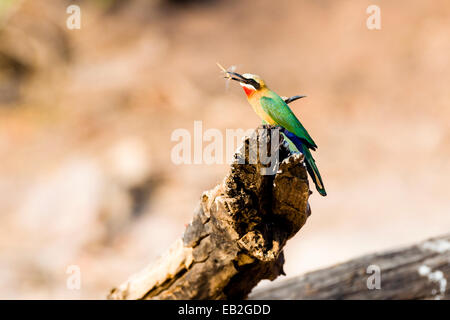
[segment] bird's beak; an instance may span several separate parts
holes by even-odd
[[[241,75],[235,72],[227,72],[228,74],[228,77],[231,79],[239,82],[247,83],[248,79],[247,79]],[[229,75],[233,75],[231,76],[229,76]],[[226,77],[227,79],[227,76],[225,76]]]
[[[221,70],[224,74],[224,78],[229,79],[231,79],[240,82],[245,82],[247,79],[241,75],[237,73],[227,70],[219,63],[217,61],[217,65]]]
[[[259,83],[258,83],[253,79],[251,79],[247,78],[240,74],[235,72],[226,70],[225,68],[218,63],[217,64],[220,69],[221,69],[224,74],[224,78],[229,79],[231,79],[237,81],[241,83],[250,84],[257,89],[261,88],[260,87]]]

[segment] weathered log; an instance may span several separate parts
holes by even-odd
[[[111,291],[108,298],[113,299],[232,299],[245,298],[261,279],[274,279],[283,272],[284,257],[283,248],[287,240],[298,232],[310,214],[308,199],[310,192],[302,155],[291,153],[286,143],[274,127],[264,126],[245,139],[240,149],[235,155],[230,171],[221,184],[203,194],[199,205],[191,222],[187,227],[182,238],[175,242],[169,251],[156,262],[132,277],[124,283]],[[265,159],[269,155],[269,161]]]
[[[250,299],[450,299],[450,293],[448,281],[450,277],[450,234],[445,236],[428,240],[419,244],[401,249],[365,256],[321,270],[312,272],[299,277],[288,279],[266,288],[258,289],[250,295]],[[380,276],[377,290],[377,277],[378,270]]]

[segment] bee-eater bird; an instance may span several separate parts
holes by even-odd
[[[311,154],[310,149],[316,151],[317,145],[286,103],[288,103],[306,96],[296,96],[284,99],[267,87],[265,83],[259,76],[247,73],[242,75],[225,69],[219,65],[225,73],[225,78],[238,81],[245,92],[249,103],[260,118],[267,124],[281,127],[281,131],[304,156],[306,167],[308,172],[316,186],[317,191],[323,196],[327,196],[319,171]]]

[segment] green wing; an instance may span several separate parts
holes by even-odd
[[[289,107],[283,100],[283,99],[274,93],[273,92],[271,97],[266,96],[261,98],[260,101],[263,110],[279,125],[291,132],[304,141],[307,146],[314,150],[318,147],[309,134],[294,114]]]

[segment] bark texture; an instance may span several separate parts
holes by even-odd
[[[195,211],[192,221],[187,227],[182,238],[175,242],[168,252],[157,261],[111,291],[108,298],[113,299],[236,299],[245,298],[252,289],[262,279],[274,279],[283,272],[284,257],[283,248],[289,238],[295,235],[304,224],[310,213],[308,198],[310,194],[306,170],[303,163],[303,155],[291,153],[286,143],[276,129],[264,125],[246,138],[235,156],[229,172],[221,184],[203,194],[199,205]]]
[[[429,240],[406,248],[365,256],[321,270],[309,273],[299,277],[286,280],[255,292],[251,294],[250,299],[450,299],[450,248],[450,234],[445,236]],[[379,289],[377,289],[376,273],[380,274]]]

